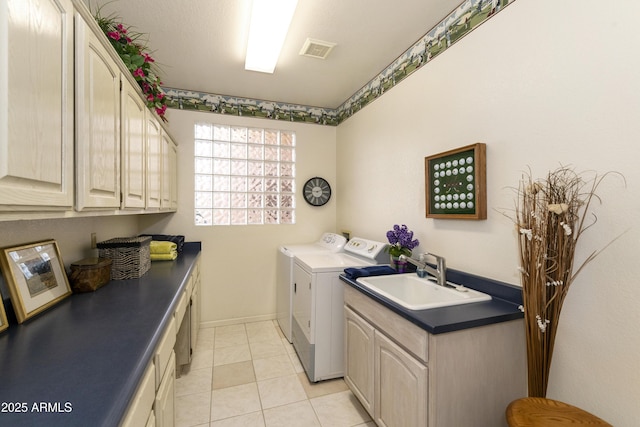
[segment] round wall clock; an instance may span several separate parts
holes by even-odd
[[[318,177],[313,177],[306,182],[303,187],[303,195],[306,202],[313,206],[321,206],[327,203],[331,196],[331,188],[329,184],[325,179]]]

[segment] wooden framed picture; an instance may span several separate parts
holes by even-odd
[[[72,293],[60,254],[58,246],[55,240],[47,240],[15,247],[3,248],[0,255],[0,264],[7,284],[18,323],[21,323],[37,314],[54,305]]]
[[[425,158],[426,217],[431,218],[484,220],[487,216],[486,193],[486,145],[482,143],[477,143],[434,155]]]
[[[8,326],[8,321],[4,307],[4,304],[2,299],[0,295],[0,332],[1,332],[7,329],[9,325]]]

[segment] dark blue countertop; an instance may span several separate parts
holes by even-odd
[[[438,334],[523,318],[523,312],[518,308],[522,303],[521,288],[513,285],[447,268],[447,280],[492,295],[491,301],[473,303],[455,306],[436,308],[425,310],[410,310],[374,292],[357,282],[357,279],[350,279],[343,275],[339,276],[341,280],[396,313],[432,334]]]
[[[175,261],[153,262],[150,270],[140,279],[112,281],[95,292],[74,294],[50,309],[20,325],[11,324],[8,330],[0,334],[0,426],[117,426],[123,417],[174,309],[201,250],[200,242],[185,244],[183,252]]]

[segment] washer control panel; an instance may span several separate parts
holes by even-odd
[[[386,243],[355,237],[354,238],[348,241],[345,247],[345,251],[369,259],[384,261],[388,257],[384,254],[384,250],[387,245]]]

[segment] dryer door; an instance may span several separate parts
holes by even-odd
[[[289,342],[292,342],[292,322],[293,284],[293,273],[294,257],[292,253],[285,248],[281,247],[278,251],[277,257],[276,274],[276,303],[277,321],[284,335]]]
[[[310,344],[314,344],[314,339],[311,326],[313,305],[312,296],[312,275],[305,270],[297,263],[294,266],[294,283],[293,306],[293,318],[295,323],[296,321],[303,332],[307,340]]]

